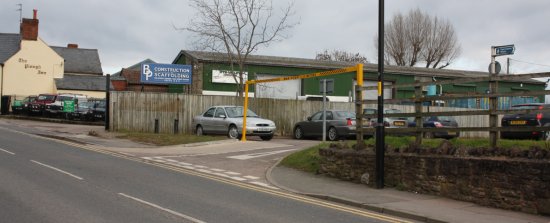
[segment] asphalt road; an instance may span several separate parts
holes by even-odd
[[[397,220],[365,211],[273,190],[238,183],[159,164],[148,164],[136,159],[126,158],[89,150],[58,142],[11,131],[0,127],[0,219],[4,222],[384,222]]]

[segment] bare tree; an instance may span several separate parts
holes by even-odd
[[[218,52],[222,52],[227,54],[228,61],[233,69],[234,64],[238,65],[238,75],[233,75],[234,79],[237,84],[237,96],[242,97],[244,84],[243,75],[245,67],[244,66],[250,54],[254,52],[261,46],[269,46],[270,43],[286,39],[285,33],[298,24],[290,21],[293,14],[293,4],[291,3],[286,7],[281,9],[280,17],[275,17],[275,11],[270,0],[191,0],[191,6],[197,10],[197,14],[190,22],[187,27],[179,29],[188,31],[196,35],[196,43],[200,48]]]
[[[461,51],[459,44],[452,25],[448,20],[441,21],[439,18],[435,17],[432,22],[427,34],[425,42],[426,46],[422,52],[422,56],[426,63],[426,68],[444,68],[450,65],[452,61],[458,57]]]
[[[334,50],[330,51],[326,49],[322,52],[317,54],[315,59],[317,60],[330,61],[340,61],[349,62],[362,63],[364,64],[368,62],[367,58],[359,53],[352,53],[341,50]]]
[[[452,24],[447,20],[443,20],[435,16],[431,17],[418,9],[412,10],[406,15],[399,13],[395,14],[389,22],[385,26],[384,40],[385,44],[384,51],[384,60],[386,64],[394,64],[400,66],[414,66],[420,63],[425,63],[426,67],[437,68],[443,68],[451,64],[460,54],[460,47]],[[378,37],[375,37],[375,47],[377,48]]]

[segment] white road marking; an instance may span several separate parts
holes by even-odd
[[[177,160],[169,159],[163,159],[169,162],[179,162]]]
[[[197,171],[205,173],[212,173],[212,171],[204,169],[196,169]]]
[[[244,176],[244,178],[255,180],[260,179],[259,177],[251,176]]]
[[[266,156],[282,153],[295,150],[297,149],[290,149],[286,150],[282,150],[269,152],[259,153],[248,154],[242,155],[232,156],[226,157],[228,158],[241,160],[245,160],[254,158]]]
[[[148,202],[138,198],[127,195],[123,193],[118,193],[119,195],[133,200],[149,206],[171,214],[185,219],[196,223],[206,223],[206,222],[178,212],[174,211],[170,209],[164,208],[160,206],[153,203]]]
[[[208,167],[200,165],[194,165],[194,167],[199,168],[208,168]]]
[[[180,162],[182,161],[178,162],[179,164],[188,166],[192,166],[193,164],[188,163],[184,162]]]
[[[122,152],[118,152],[118,153],[128,156],[134,157],[135,155],[128,153]]]
[[[195,168],[191,166],[180,166],[187,169],[195,170],[197,168]]]
[[[14,155],[15,155],[15,153],[2,149],[0,149],[0,151],[2,151],[9,154]]]
[[[239,177],[229,177],[229,178],[240,181],[246,181],[247,179]]]
[[[46,164],[44,164],[34,160],[30,160],[30,161],[43,166],[57,171],[70,176],[79,180],[83,180],[83,178],[70,173],[54,167]]]
[[[234,172],[228,171],[230,172],[225,172],[226,174],[233,175],[242,175],[240,173]]]
[[[213,173],[211,174],[223,177],[229,178],[231,177],[227,175],[222,173]]]
[[[212,171],[222,172],[226,171],[222,169],[211,168]]]
[[[280,189],[269,185],[265,183],[254,181],[249,183],[265,187],[276,190]]]

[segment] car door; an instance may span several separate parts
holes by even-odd
[[[318,136],[322,135],[322,111],[316,113],[311,116],[310,115],[311,119],[306,121],[303,126],[304,134],[306,136]]]
[[[226,123],[227,121],[227,115],[224,108],[222,107],[218,107],[215,112],[212,122],[213,131],[218,134],[223,134],[227,132],[228,130]]]
[[[203,132],[206,133],[214,133],[213,118],[215,113],[216,107],[211,107],[213,108],[209,108],[205,113],[204,112],[200,120],[200,123],[203,129]]]

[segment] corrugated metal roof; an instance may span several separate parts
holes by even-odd
[[[355,65],[356,63],[335,61],[323,61],[312,59],[285,57],[250,55],[247,60],[246,64],[251,65],[278,66],[303,68],[322,69],[336,69]],[[489,72],[470,71],[443,69],[439,69],[416,67],[399,66],[385,65],[384,72],[386,73],[390,73],[428,77],[468,78],[475,77],[485,77],[489,75]],[[173,60],[174,64],[181,56],[185,55],[200,61],[213,62],[227,63],[228,59],[227,54],[223,53],[181,50],[177,57]],[[378,72],[378,65],[376,64],[368,63],[363,65],[366,72]],[[523,80],[526,82],[540,84],[545,84],[536,80]]]
[[[18,34],[14,34],[0,33],[0,64],[2,64],[5,62],[12,56],[18,52],[20,48],[21,36]]]
[[[344,67],[354,66],[356,63],[336,61],[324,61],[312,59],[285,57],[250,55],[246,64],[274,66],[280,66],[323,69],[336,69]],[[416,67],[395,66],[385,65],[385,72],[389,73],[412,74],[424,76],[457,77],[477,77],[486,76],[489,74],[484,72],[441,69],[436,69]],[[184,54],[203,61],[218,62],[227,62],[227,56],[225,53],[221,53],[198,51],[190,51],[182,50],[179,55]],[[366,72],[377,72],[378,66],[377,64],[368,63],[363,65]]]
[[[90,74],[103,75],[103,73],[99,57],[98,51],[99,50],[95,49],[72,48],[51,46],[52,49],[65,59],[65,73],[78,74]]]

